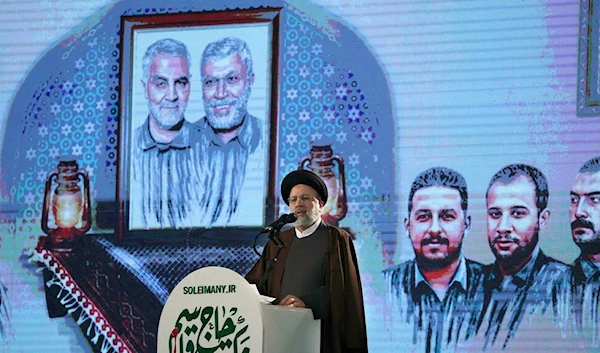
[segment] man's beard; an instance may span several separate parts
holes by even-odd
[[[531,255],[537,244],[539,239],[539,223],[534,230],[532,236],[531,241],[524,246],[523,247],[519,246],[513,253],[509,254],[505,254],[499,253],[496,247],[496,242],[503,237],[496,237],[491,245],[492,251],[497,260],[502,266],[507,267],[513,267],[518,265],[522,263],[524,259]],[[509,235],[508,239],[518,244],[521,242],[520,238],[516,236]]]
[[[184,119],[184,114],[187,104],[188,103],[178,103],[162,102],[157,105],[153,104],[148,100],[148,106],[151,114],[157,124],[164,130],[170,130]],[[178,109],[170,114],[163,114],[160,109],[165,107],[178,107]]]
[[[443,269],[449,266],[460,257],[462,245],[462,243],[458,245],[457,249],[450,249],[449,239],[438,236],[434,237],[424,238],[421,242],[421,249],[435,241],[440,244],[448,246],[448,252],[445,257],[439,258],[432,258],[428,257],[420,252],[415,252],[415,259],[419,267],[419,268],[430,271]]]
[[[595,231],[593,223],[584,219],[577,219],[571,223],[572,234],[574,241],[580,249],[583,254],[600,254],[600,231]],[[583,237],[575,233],[576,228],[587,228],[593,232],[592,237]]]
[[[247,113],[247,104],[252,90],[249,84],[244,90],[241,96],[234,98],[212,99],[208,100],[204,97],[203,101],[208,122],[211,127],[216,130],[230,130],[242,124],[243,121]],[[221,105],[232,105],[233,112],[229,112],[226,114],[215,114],[212,108]]]
[[[298,217],[296,221],[292,224],[296,227],[307,228],[314,224],[317,220],[320,215],[319,211],[316,209],[314,209],[310,211],[306,211],[305,216]]]

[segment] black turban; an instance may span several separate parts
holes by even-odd
[[[290,201],[288,201],[291,190],[293,187],[299,184],[303,184],[309,186],[315,190],[318,194],[323,202],[327,202],[328,195],[327,186],[319,176],[307,170],[295,170],[286,175],[283,180],[281,186],[281,194],[284,201],[288,206]]]

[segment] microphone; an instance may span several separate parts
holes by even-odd
[[[292,213],[288,214],[286,214],[282,215],[279,219],[262,230],[261,233],[265,233],[270,232],[275,229],[279,230],[280,229],[286,224],[294,222],[298,219],[297,218],[296,214]]]

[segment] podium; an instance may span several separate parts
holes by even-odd
[[[172,291],[161,312],[157,336],[157,352],[162,353],[204,352],[259,353],[320,353],[320,320],[314,320],[311,309],[301,308],[290,308],[262,303],[250,284],[240,275],[229,269],[218,267],[205,267],[188,274]]]

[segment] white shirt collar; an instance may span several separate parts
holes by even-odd
[[[299,228],[295,228],[295,230],[297,238],[302,238],[307,237],[314,233],[322,222],[321,217],[318,217],[317,221],[312,225],[308,228],[302,232],[297,229]]]

